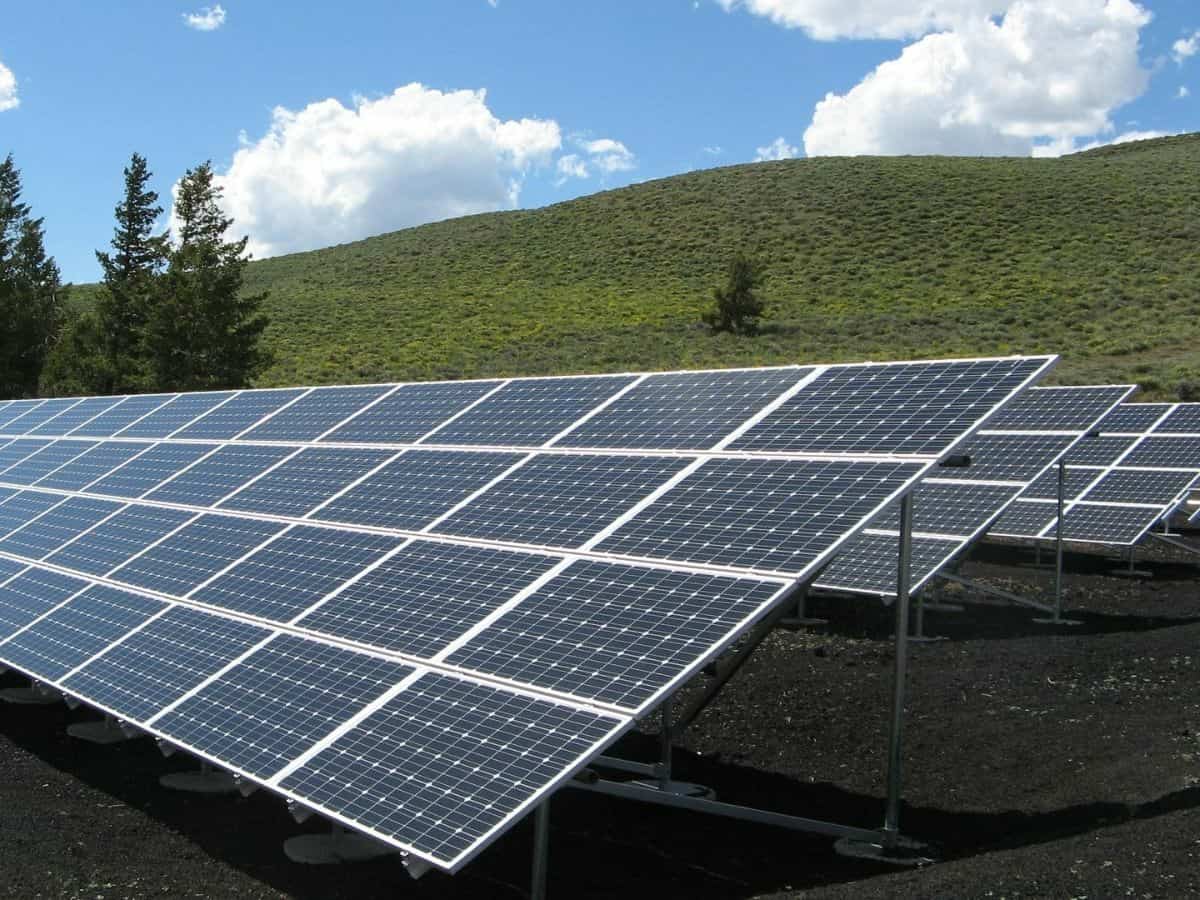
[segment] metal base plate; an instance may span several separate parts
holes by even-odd
[[[850,838],[840,838],[834,843],[835,851],[840,855],[852,858],[867,859],[891,865],[906,867],[918,867],[931,864],[936,861],[928,852],[928,846],[920,842],[898,835],[891,847],[879,842],[858,840]]]
[[[231,773],[214,770],[200,770],[186,772],[170,773],[160,776],[159,782],[162,787],[174,790],[192,793],[217,795],[236,794],[239,789]]]
[[[311,865],[328,865],[369,861],[383,856],[397,854],[397,850],[365,836],[351,833],[299,835],[284,841],[284,852],[292,862]]]
[[[1039,617],[1031,619],[1032,623],[1050,625],[1073,626],[1078,626],[1084,623],[1080,620],[1076,620],[1065,618],[1060,618],[1056,619],[1052,617]]]
[[[948,640],[949,638],[945,636],[929,635],[910,635],[908,639],[909,643],[921,644],[925,644],[938,642]]]
[[[696,783],[676,781],[668,781],[665,785],[656,780],[637,780],[632,783],[641,787],[685,797],[691,797],[711,800],[716,798],[716,793],[712,788]]]
[[[67,734],[72,737],[92,743],[102,745],[109,745],[123,742],[133,739],[114,722],[104,720],[90,722],[70,724],[67,729]]]
[[[48,694],[36,688],[11,688],[0,691],[0,700],[9,703],[21,705],[51,705],[60,702],[60,697],[54,694]]]

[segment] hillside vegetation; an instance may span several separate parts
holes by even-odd
[[[1059,382],[1138,381],[1152,395],[1171,396],[1183,381],[1200,381],[1200,134],[1111,147],[1062,159],[830,158],[764,163],[693,172],[535,210],[479,215],[392,233],[347,245],[256,262],[247,270],[247,291],[270,290],[268,339],[278,358],[262,382],[271,385],[1039,352],[1061,352]],[[748,250],[765,262],[771,319],[755,338],[710,335],[698,320],[733,253]]]

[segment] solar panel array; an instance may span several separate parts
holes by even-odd
[[[1064,497],[1066,502],[1063,536],[1066,540],[1115,546],[1132,546],[1183,504],[1194,484],[1200,479],[1200,404],[1126,403],[1119,407],[1099,425],[1100,435],[1083,441],[1068,454]],[[1057,473],[1051,472],[1034,481],[1013,506],[997,521],[990,533],[999,536],[1032,539],[1054,539],[1057,535]]]
[[[828,562],[845,542],[987,418],[1049,370],[1055,357],[293,389],[0,403],[0,661],[162,739],[443,869],[455,870]]]
[[[1034,388],[1022,395],[960,449],[971,457],[970,467],[939,469],[924,479],[914,492],[910,589],[915,593],[982,535],[1031,484],[1039,485],[1056,472],[1055,462],[1135,390],[1133,385]],[[894,596],[896,587],[896,557],[899,533],[898,510],[893,508],[853,540],[817,580],[816,587],[826,591],[885,597]]]

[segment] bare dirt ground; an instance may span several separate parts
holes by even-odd
[[[1034,624],[1029,610],[970,605],[964,613],[930,613],[927,630],[949,639],[912,648],[902,831],[931,842],[941,862],[919,870],[900,870],[835,855],[829,839],[563,790],[552,803],[550,886],[555,897],[835,898],[920,897],[1177,897],[1200,892],[1200,558],[1150,544],[1139,559],[1150,578],[1113,576],[1120,562],[1098,550],[1067,554],[1066,605],[1083,624],[1068,628]],[[27,898],[265,897],[520,898],[527,892],[531,827],[522,823],[454,878],[433,873],[414,883],[394,859],[330,869],[288,863],[279,846],[290,835],[322,830],[319,821],[295,826],[280,801],[264,793],[237,799],[181,795],[157,787],[159,774],[194,767],[184,758],[165,759],[147,739],[101,748],[66,737],[66,724],[95,716],[58,706],[0,708],[0,896]],[[776,631],[678,744],[674,755],[675,776],[711,785],[724,800],[872,827],[881,823],[886,726],[891,686],[890,612],[874,602],[828,602],[809,606],[831,620],[822,632]],[[1030,597],[1048,597],[1053,575],[1025,547],[985,546],[963,567],[964,574]],[[632,735],[620,749],[629,757],[653,760],[657,743],[650,733]],[[12,673],[0,677],[0,687],[22,684]]]

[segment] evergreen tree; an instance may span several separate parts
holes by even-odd
[[[101,393],[101,386],[113,384],[114,379],[112,370],[105,352],[105,337],[95,310],[89,310],[73,317],[66,323],[48,354],[41,372],[40,389],[41,396],[75,396]]]
[[[268,319],[259,312],[266,294],[242,296],[244,269],[249,260],[245,253],[247,238],[226,242],[225,235],[233,221],[220,210],[221,188],[214,183],[211,164],[207,162],[187,172],[177,188],[174,217],[178,220],[177,244],[170,255],[161,297],[148,316],[145,345],[154,387],[160,390],[194,390],[244,387],[269,364],[269,356],[259,343]]]
[[[125,190],[123,199],[115,209],[116,224],[112,241],[112,253],[96,251],[103,273],[103,289],[97,302],[95,327],[75,331],[74,340],[81,340],[84,334],[93,334],[101,339],[107,366],[99,367],[89,363],[90,369],[102,382],[93,386],[91,393],[126,393],[146,389],[149,377],[146,352],[142,345],[148,319],[161,287],[160,276],[168,258],[168,235],[152,235],[154,223],[163,210],[157,203],[158,194],[148,188],[151,173],[144,158],[135,152],[124,172]]]
[[[27,397],[36,393],[44,360],[62,325],[65,294],[56,262],[45,252],[43,220],[30,218],[30,207],[22,202],[20,174],[10,153],[0,165],[0,397]]]
[[[763,271],[760,264],[740,252],[733,260],[729,268],[726,286],[714,289],[715,308],[703,314],[703,319],[714,332],[727,331],[736,334],[753,335],[757,333],[760,319],[765,314],[765,303],[756,293],[763,280]]]

